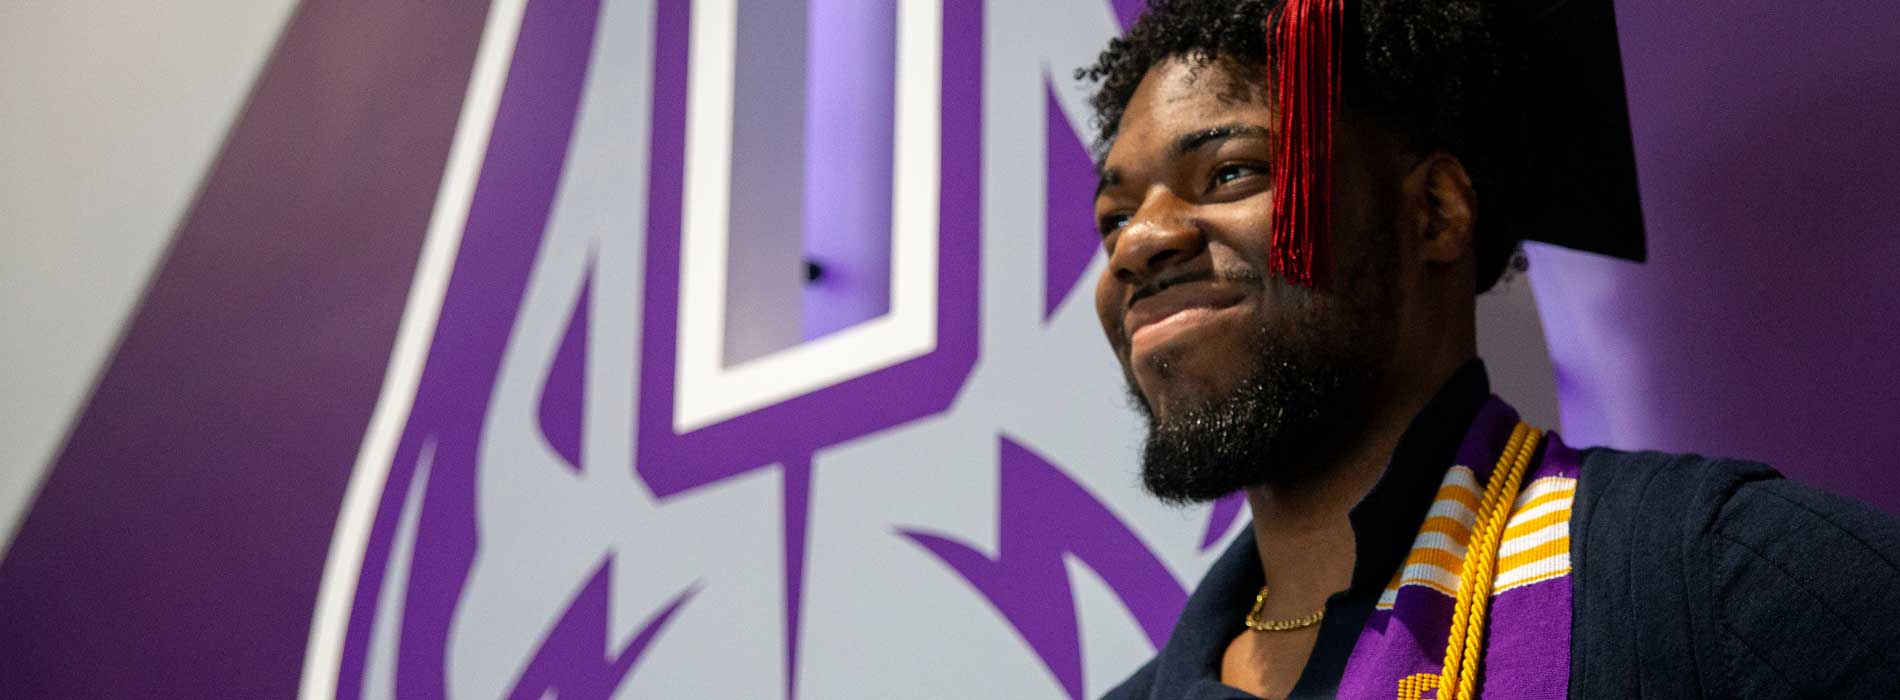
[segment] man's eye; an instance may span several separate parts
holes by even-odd
[[[1209,187],[1210,190],[1217,188],[1252,175],[1265,174],[1262,169],[1247,164],[1232,164],[1219,167],[1213,173]]]
[[[1113,214],[1101,218],[1098,222],[1098,226],[1100,234],[1105,237],[1119,230],[1127,225],[1131,218],[1125,214]]]

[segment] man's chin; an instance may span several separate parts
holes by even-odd
[[[1209,503],[1249,487],[1249,485],[1241,485],[1224,489],[1215,487],[1211,484],[1185,484],[1178,476],[1159,474],[1153,471],[1143,470],[1144,488],[1150,495],[1163,502],[1175,506],[1186,507]]]
[[[1276,450],[1271,443],[1279,441],[1272,426],[1251,420],[1258,417],[1257,406],[1236,405],[1247,402],[1225,401],[1215,405],[1190,408],[1153,418],[1143,448],[1142,474],[1144,489],[1164,502],[1185,505],[1215,500],[1233,492],[1271,481],[1274,460],[1265,458]]]
[[[1142,476],[1145,489],[1165,502],[1185,505],[1215,500],[1242,489],[1305,478],[1314,458],[1337,428],[1352,423],[1363,407],[1365,383],[1353,370],[1325,362],[1293,362],[1264,360],[1228,394],[1199,404],[1170,406],[1160,417],[1150,414],[1148,434],[1143,446]]]
[[[1250,470],[1231,470],[1231,464],[1195,464],[1172,458],[1155,458],[1157,451],[1150,446],[1142,462],[1142,487],[1156,498],[1177,506],[1189,506],[1206,502],[1271,481],[1269,474],[1255,474]]]

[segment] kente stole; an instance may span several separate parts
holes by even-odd
[[[1455,694],[1439,689],[1467,551],[1487,485],[1518,430],[1525,464],[1497,545],[1488,609],[1482,612],[1481,644],[1474,648],[1472,696],[1457,695],[1457,700],[1480,697],[1529,700],[1566,698],[1569,674],[1572,600],[1569,524],[1579,465],[1578,453],[1564,446],[1553,432],[1532,445],[1514,410],[1493,396],[1480,409],[1440,487],[1403,566],[1398,570],[1368,619],[1350,657],[1337,694],[1341,700],[1416,700],[1451,697]],[[1471,604],[1463,619],[1472,620]],[[1496,513],[1505,512],[1500,498]]]

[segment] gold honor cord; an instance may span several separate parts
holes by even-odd
[[[1437,686],[1439,700],[1471,700],[1476,697],[1476,682],[1498,554],[1506,524],[1520,488],[1523,476],[1542,437],[1542,432],[1519,421],[1486,485],[1461,566],[1455,606],[1442,669]]]

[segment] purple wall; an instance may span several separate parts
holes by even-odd
[[[1885,445],[1900,424],[1900,289],[1894,278],[1900,263],[1900,138],[1900,5],[1889,3],[1798,3],[1740,0],[1719,5],[1621,2],[1618,9],[1651,259],[1640,266],[1544,249],[1534,252],[1532,274],[1558,374],[1564,426],[1571,442],[1728,455],[1765,460],[1793,477],[1900,513],[1900,483]]]
[[[0,570],[0,698],[294,697],[313,604],[345,483],[378,394],[484,18],[456,3],[419,4],[399,10],[370,1],[307,2],[288,23],[247,104],[21,527]]]
[[[802,234],[806,258],[823,266],[825,276],[806,286],[803,301],[803,339],[814,339],[884,315],[889,311],[892,155],[887,145],[893,135],[896,7],[894,3],[867,3],[856,0],[811,0],[809,7],[809,45],[806,172]]]

